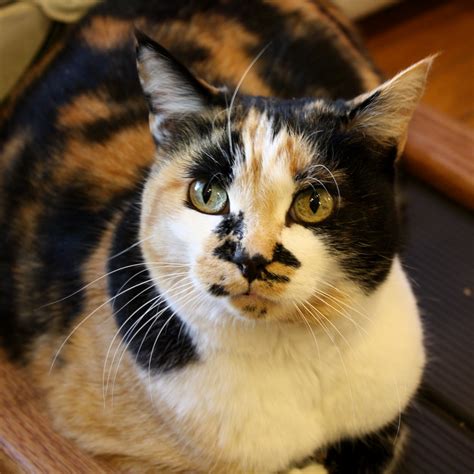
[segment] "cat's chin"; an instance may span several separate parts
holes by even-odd
[[[277,302],[256,293],[244,293],[234,296],[230,296],[228,300],[231,306],[238,311],[239,315],[240,316],[251,319],[264,319],[277,307]]]

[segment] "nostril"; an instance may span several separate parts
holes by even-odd
[[[249,282],[250,283],[258,277],[259,273],[256,268],[251,259],[246,263],[242,264],[241,269],[242,274]]]
[[[253,264],[258,271],[262,271],[266,266],[270,262],[265,259],[262,254],[256,254],[252,257],[251,261],[252,259]]]
[[[261,254],[257,254],[251,257],[246,252],[242,250],[238,250],[234,256],[233,261],[239,268],[242,274],[250,283],[256,279],[260,277],[261,274],[268,262]]]

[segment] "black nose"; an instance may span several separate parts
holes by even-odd
[[[256,254],[252,257],[246,252],[242,250],[237,250],[232,260],[239,268],[241,271],[243,276],[247,279],[249,283],[260,277],[268,262],[261,254]]]

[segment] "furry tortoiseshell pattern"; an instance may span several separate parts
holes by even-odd
[[[0,333],[3,347],[30,372],[56,428],[92,454],[110,463],[118,472],[381,473],[390,469],[403,437],[398,416],[413,395],[421,376],[425,356],[416,305],[397,258],[398,235],[394,163],[403,148],[408,120],[422,91],[429,62],[421,62],[384,85],[349,22],[329,3],[324,0],[110,1],[100,4],[65,36],[19,86],[0,113]],[[296,194],[316,183],[335,197],[335,214],[318,226],[296,223],[288,211]],[[187,189],[193,180],[215,178],[228,192],[232,204],[225,216],[210,216],[194,211]],[[327,282],[319,289],[325,298],[313,297],[315,274]],[[135,57],[135,26],[154,39],[138,33],[138,49]],[[192,304],[183,297],[198,293]]]

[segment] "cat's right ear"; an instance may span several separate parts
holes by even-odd
[[[170,133],[173,122],[191,114],[201,113],[219,100],[218,90],[198,79],[183,65],[174,58],[168,51],[139,30],[135,30],[137,67],[141,85],[147,100],[150,112],[150,127],[156,142],[161,143]]]

